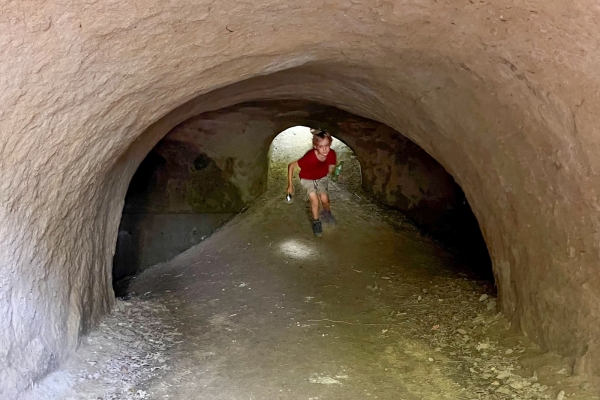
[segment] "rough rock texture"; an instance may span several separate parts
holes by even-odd
[[[0,29],[0,172],[0,315],[0,397],[10,398],[58,364],[76,345],[78,338],[113,304],[110,273],[121,211],[129,180],[147,153],[172,127],[197,114],[250,100],[291,98],[320,102],[384,123],[414,141],[445,167],[461,186],[478,219],[493,260],[501,309],[536,342],[573,358],[575,373],[600,373],[599,232],[600,189],[598,185],[600,106],[600,55],[598,43],[600,11],[595,2],[530,1],[518,4],[504,0],[495,2],[345,1],[194,2],[187,0],[132,2],[103,1],[66,3],[1,0]]]

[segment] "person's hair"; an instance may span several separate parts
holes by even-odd
[[[313,136],[313,146],[317,146],[319,141],[323,139],[328,139],[330,145],[332,142],[332,137],[329,133],[324,130],[318,129],[311,129],[311,132]]]

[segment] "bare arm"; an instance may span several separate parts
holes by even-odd
[[[331,164],[330,166],[329,164],[329,170],[328,174],[331,175],[335,169],[336,167],[336,165],[335,164]]]
[[[292,195],[293,191],[293,176],[295,168],[298,167],[298,161],[294,161],[288,165],[288,182],[287,193]]]

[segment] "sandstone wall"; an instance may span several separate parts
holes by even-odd
[[[56,366],[76,346],[78,338],[113,306],[110,271],[125,193],[136,168],[153,146],[174,126],[195,115],[250,100],[300,99],[330,105],[383,123],[402,133],[432,156],[459,182],[480,224],[493,260],[502,310],[538,344],[573,357],[576,372],[600,373],[598,330],[600,319],[599,188],[597,183],[600,115],[600,54],[597,50],[600,12],[593,1],[570,2],[534,0],[519,4],[506,0],[473,3],[406,1],[345,2],[341,1],[195,2],[187,0],[132,2],[63,2],[0,1],[0,172],[0,335],[0,397],[10,398]]]

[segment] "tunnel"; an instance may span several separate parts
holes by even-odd
[[[344,156],[347,171],[346,175],[353,174],[357,182],[352,182],[355,191],[366,188],[365,195],[404,214],[425,234],[445,244],[467,263],[472,272],[493,281],[489,256],[478,225],[461,189],[443,167],[419,147],[399,133],[382,124],[316,103],[292,101],[244,103],[193,117],[176,126],[147,155],[133,177],[126,195],[113,264],[113,284],[118,297],[130,277],[152,265],[167,261],[205,239],[236,214],[244,210],[269,187],[286,186],[277,181],[287,175],[287,164],[292,158],[281,155],[277,167],[271,161],[267,183],[267,163],[272,159],[274,138],[287,135],[285,129],[298,124],[315,124],[326,127],[337,136],[334,145],[352,143],[352,147],[337,150],[355,154],[354,159]],[[292,137],[279,140],[281,147],[289,140],[303,151],[310,139],[292,141]]]
[[[375,172],[367,185],[385,204],[398,200],[388,148],[398,142],[397,131],[439,164],[463,191],[488,248],[498,293],[498,307],[511,325],[537,345],[568,360],[572,375],[599,376],[598,227],[598,122],[599,88],[597,46],[599,9],[592,3],[532,2],[368,2],[216,2],[195,3],[177,0],[166,3],[88,2],[79,4],[15,2],[2,3],[0,81],[0,169],[4,178],[0,181],[0,314],[0,395],[12,399],[65,363],[84,339],[115,306],[112,266],[127,189],[138,167],[159,141],[181,124],[204,114],[239,106],[267,105],[272,110],[288,102],[330,107],[388,128],[370,133],[379,147],[365,171],[390,170],[389,181],[378,182]],[[364,144],[351,125],[335,132],[359,154]],[[240,192],[243,203],[258,195],[267,183],[258,180]],[[266,154],[272,136],[252,142],[258,153]],[[286,123],[309,123],[310,117],[290,114]],[[248,174],[264,175],[266,160]],[[273,125],[273,136],[284,128]],[[227,132],[232,141],[239,132]]]

